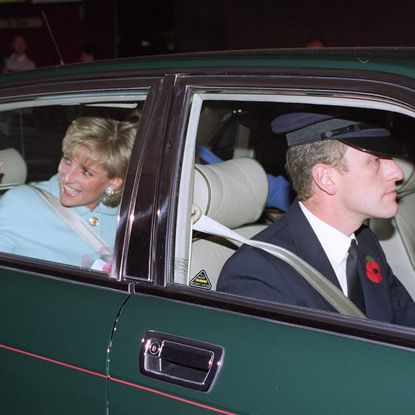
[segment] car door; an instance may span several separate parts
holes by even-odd
[[[129,296],[129,283],[120,279],[117,274],[117,264],[122,260],[122,243],[125,230],[121,221],[113,260],[114,264],[111,275],[82,266],[75,266],[56,261],[46,261],[33,257],[0,252],[0,372],[2,377],[0,391],[0,412],[4,414],[106,414],[107,369],[109,360],[109,348],[116,319]],[[55,172],[61,155],[61,141],[70,122],[77,116],[88,115],[124,119],[139,112],[141,119],[132,157],[130,178],[126,180],[121,218],[128,211],[135,175],[139,177],[141,154],[147,143],[146,131],[150,128],[157,95],[154,90],[162,89],[160,78],[127,79],[115,76],[95,81],[92,75],[82,80],[76,72],[73,79],[68,75],[59,80],[55,71],[36,72],[36,77],[32,82],[29,78],[11,88],[3,87],[0,91],[1,148],[10,147],[19,154],[27,169],[20,184],[48,179]],[[2,183],[1,191],[7,191],[17,183]],[[3,160],[4,153],[0,150],[0,157],[8,168],[9,160]],[[41,234],[42,229],[32,229],[27,231]],[[16,217],[16,224],[24,218]]]
[[[168,125],[146,158],[143,170],[154,173],[156,155],[160,160],[155,199],[139,191],[132,219],[130,238],[123,273],[134,282],[134,294],[127,300],[117,321],[109,354],[108,408],[110,414],[130,414],[136,411],[148,414],[174,413],[187,414],[244,414],[401,413],[412,411],[415,388],[411,380],[415,359],[413,349],[415,332],[410,328],[285,304],[279,304],[212,291],[211,276],[204,273],[198,284],[191,284],[195,275],[189,275],[192,239],[191,218],[193,198],[193,174],[198,144],[213,143],[201,138],[209,125],[214,132],[206,134],[211,137],[221,130],[223,157],[233,158],[236,152],[254,156],[262,152],[251,140],[265,132],[258,127],[258,117],[247,127],[250,113],[259,115],[305,105],[316,105],[348,107],[382,116],[390,111],[413,120],[415,113],[414,90],[408,90],[408,79],[401,79],[406,88],[394,79],[393,87],[386,75],[365,83],[366,74],[351,73],[327,77],[323,73],[287,70],[283,75],[221,75],[179,77],[175,84],[175,96]],[[232,143],[229,149],[229,128],[222,123],[228,113],[247,114],[246,118],[237,120]],[[152,234],[149,257],[141,254],[141,235]],[[203,112],[216,111],[203,127]],[[405,105],[396,104],[397,96],[405,96]],[[149,273],[136,274],[144,265]],[[272,150],[277,157],[279,149],[273,145]],[[206,261],[211,258],[206,248]]]

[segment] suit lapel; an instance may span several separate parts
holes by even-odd
[[[360,237],[357,232],[359,259],[359,265],[358,269],[366,304],[367,315],[372,318],[379,319],[383,321],[388,321],[391,311],[387,306],[390,302],[390,294],[388,284],[385,278],[387,271],[383,266],[383,262],[376,251]],[[375,269],[379,269],[380,273],[375,272]],[[367,262],[369,266],[365,266]]]
[[[290,208],[287,213],[290,217],[288,221],[298,255],[319,271],[337,287],[341,289],[339,282],[327,256],[311,226],[302,211],[297,201]]]

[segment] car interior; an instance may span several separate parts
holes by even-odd
[[[132,95],[114,94],[108,93],[104,98],[97,95],[73,96],[69,95],[64,97],[42,99],[14,104],[9,104],[0,108],[0,194],[20,184],[30,184],[48,179],[57,173],[57,168],[62,155],[62,140],[68,127],[73,120],[81,116],[94,116],[107,117],[120,120],[138,121],[146,96],[146,91]]]
[[[369,219],[366,224],[374,231],[381,243],[394,272],[415,299],[415,223],[412,218],[415,213],[415,147],[411,136],[415,126],[415,120],[406,114],[386,109],[351,107],[275,102],[260,102],[212,99],[204,101],[200,111],[195,137],[192,206],[200,209],[202,213],[249,239],[284,214],[284,209],[266,205],[270,182],[267,177],[281,176],[289,182],[285,169],[285,159],[286,145],[284,137],[272,132],[270,123],[279,114],[297,111],[334,111],[345,112],[365,121],[386,127],[392,131],[392,135],[402,142],[408,153],[408,158],[396,160],[404,172],[404,178],[398,185],[399,213],[392,219]],[[241,244],[228,238],[201,232],[193,231],[191,245],[183,248],[179,242],[176,255],[188,255],[189,264],[186,272],[176,270],[175,281],[198,289],[215,290],[217,280],[223,264]],[[281,190],[291,201],[296,197],[292,189],[286,187]],[[193,128],[190,121],[189,132]]]
[[[58,102],[54,105],[32,106],[28,103],[26,107],[4,111],[0,111],[0,150],[13,149],[18,152],[26,163],[28,183],[45,180],[56,173],[56,168],[61,157],[61,142],[71,121],[80,116],[95,116],[110,117],[120,120],[130,119],[142,106],[143,102],[109,102],[93,102],[89,103],[77,102],[72,103]],[[6,184],[6,177],[2,177],[1,186]],[[2,154],[6,157],[12,154]]]
[[[238,232],[245,237],[251,238],[265,228],[266,224],[259,221],[264,210],[268,192],[268,183],[265,171],[258,161],[253,158],[241,157],[210,165],[197,164],[195,168],[194,187],[194,204],[200,208],[203,214]],[[206,235],[195,235],[191,247],[191,260],[189,277],[193,277],[188,282],[190,286],[199,287],[210,284],[212,289],[216,289],[216,284],[223,265],[237,248],[238,244],[216,236]]]

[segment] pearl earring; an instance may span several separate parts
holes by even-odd
[[[115,193],[113,188],[111,187],[107,187],[104,192],[107,197],[110,197],[114,195],[114,193]]]

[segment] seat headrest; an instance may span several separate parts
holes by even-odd
[[[27,174],[27,166],[25,161],[21,155],[16,149],[12,148],[8,148],[0,151],[0,172],[2,175],[0,183],[0,186],[24,184],[26,182]]]
[[[268,192],[268,183],[266,174],[259,162],[251,158],[238,158],[218,163],[206,165],[197,164],[195,168],[194,187],[194,204],[200,208],[204,214],[230,228],[235,228],[245,224],[257,221],[264,209]]]
[[[397,189],[398,197],[403,196],[409,193],[415,193],[415,167],[414,163],[407,159],[401,158],[396,158],[394,159],[403,171],[403,177],[402,181],[398,184]]]

